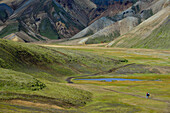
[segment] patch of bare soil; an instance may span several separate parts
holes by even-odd
[[[38,103],[43,104],[41,105],[46,104],[52,106],[50,105],[58,106],[62,106],[63,108],[63,106],[67,108],[69,108],[73,106],[71,103],[65,102],[63,101],[59,98],[45,97],[47,96],[36,95],[22,94],[10,92],[0,92],[0,94],[6,95],[10,96],[8,95],[13,95],[14,97],[14,94],[17,98],[12,97],[8,99],[0,99],[0,101],[9,102],[13,100],[17,100],[28,101],[29,99],[29,102]]]
[[[36,103],[22,100],[10,100],[9,103],[17,105],[22,105],[32,107],[44,107],[42,108],[46,107],[44,108],[51,108],[64,110],[62,109],[65,109],[56,105],[44,104],[40,103]]]

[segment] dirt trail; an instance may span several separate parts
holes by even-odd
[[[102,89],[113,92],[121,94],[129,95],[141,98],[147,98],[143,96],[142,96],[129,93],[117,91],[115,90],[104,88],[102,88]],[[158,101],[163,102],[169,103],[170,105],[170,101],[158,99],[156,98],[149,98],[149,99]]]
[[[111,49],[115,50],[113,49],[120,50],[126,50],[128,49],[126,48],[111,48],[101,47],[97,47],[100,45],[90,46],[91,45],[87,46],[88,45],[84,46],[73,46],[57,45],[52,45],[42,44],[38,44],[38,45],[50,47],[65,48],[77,48],[92,49],[105,49],[109,50],[109,49],[113,50]],[[94,74],[90,75],[76,76],[79,77],[83,77],[96,76],[101,74],[105,74],[113,72],[120,68],[126,67],[132,65],[136,64],[134,63],[130,64],[129,64],[115,68],[111,69],[108,71],[101,72]],[[135,96],[133,97],[145,98],[147,97],[142,96],[129,93],[117,91],[115,90],[104,88],[101,89],[105,90],[121,94]],[[133,51],[138,50],[146,52],[158,52],[161,50],[146,49],[139,49],[131,48],[127,50],[133,50]],[[163,102],[165,102],[169,104],[170,104],[170,101],[158,99],[156,98],[149,98],[152,100]],[[77,78],[75,77],[69,77],[65,80],[69,83],[74,83],[71,81],[73,78]],[[162,52],[166,52],[169,53],[170,51],[168,50],[162,50]]]
[[[97,73],[90,75],[85,75],[73,77],[69,77],[65,80],[69,83],[73,83],[71,80],[74,78],[81,77],[83,77],[96,76],[98,75],[110,73],[116,71],[118,69],[132,65],[136,64],[134,63],[130,64],[129,64],[117,67],[118,68],[113,68],[107,71],[105,71]]]
[[[79,77],[83,77],[96,76],[101,74],[105,74],[113,72],[120,68],[126,67],[132,65],[136,64],[134,62],[133,64],[129,64],[115,68],[111,69],[108,71],[100,72],[92,75],[88,75],[78,76]],[[136,97],[143,98],[147,98],[143,96],[142,96],[129,93],[117,91],[115,90],[104,88],[102,88],[102,89],[113,92],[121,94],[130,95]],[[160,101],[161,102],[165,102],[169,104],[170,104],[170,101],[158,99],[156,98],[149,98],[152,100]],[[74,78],[78,78],[76,77],[70,77],[65,80],[69,83],[73,83],[71,80]]]
[[[64,109],[63,107],[70,107],[74,106],[70,103],[64,101],[59,98],[48,97],[46,96],[38,95],[24,94],[9,92],[0,92],[0,95],[13,95],[13,96],[15,95],[16,97],[11,97],[8,99],[0,99],[0,101],[3,101],[9,103],[13,102],[14,104],[14,102],[20,104],[18,103],[22,103],[24,104],[25,102],[25,106],[27,103],[28,105],[31,104],[29,105],[43,106],[47,105],[52,106],[58,109],[60,108],[59,107],[61,108],[60,109]],[[59,106],[63,106],[61,107]],[[35,102],[37,103],[34,103]]]

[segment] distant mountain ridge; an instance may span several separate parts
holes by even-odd
[[[19,32],[21,31],[26,33],[28,36],[36,41],[54,40],[58,39],[69,38],[71,37],[97,20],[103,17],[108,16],[112,16],[125,9],[132,5],[132,2],[122,3],[119,2],[121,1],[111,1],[105,0],[99,4],[95,1],[89,0],[11,0],[1,0],[0,2],[1,6],[4,5],[0,9],[0,38],[2,38],[12,33]],[[12,24],[18,25],[13,28],[8,27],[14,25]],[[105,3],[109,3],[110,4],[105,4]],[[115,7],[117,7],[116,11]]]
[[[105,22],[100,22],[96,23],[101,19],[99,19],[71,38],[69,41],[63,42],[60,44],[73,45],[90,44],[109,43],[104,46],[110,47],[114,47],[133,48],[141,48],[166,49],[170,49],[170,38],[169,25],[170,5],[170,1],[168,0],[152,0],[146,1],[142,0],[137,2],[127,9],[113,16],[107,16],[107,20],[103,21]],[[104,26],[102,25],[106,25],[102,28],[99,26]],[[93,31],[90,35],[89,31]],[[109,22],[111,23],[109,24],[105,24]],[[100,30],[96,30],[99,29],[100,27]]]

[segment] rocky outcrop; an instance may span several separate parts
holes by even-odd
[[[166,22],[169,22],[170,9],[169,5],[168,7],[165,8],[160,11],[148,19],[146,20],[131,31],[122,36],[121,36],[110,43],[109,42],[108,46],[112,46],[113,45],[117,47],[139,47],[137,46],[141,44],[139,43],[145,42],[156,29],[160,28],[163,24],[168,18],[168,21]],[[157,43],[161,43],[162,45],[162,46],[167,42],[169,42],[166,40],[169,40],[169,35],[167,33],[169,32],[167,32],[165,37],[163,37],[165,34],[160,35],[161,37],[160,37],[163,42],[159,42],[159,40],[152,40],[155,41]],[[164,30],[159,32],[161,33],[165,31],[167,31],[165,30],[169,28],[164,28]],[[153,44],[153,42],[150,42],[150,44]],[[163,39],[164,38],[166,39]]]
[[[71,39],[75,39],[85,37],[89,35],[91,35],[97,32],[110,25],[114,23],[115,22],[105,17],[102,17],[102,18],[96,21],[86,28],[71,38]]]
[[[140,14],[139,16],[140,8],[139,3],[136,3],[136,4],[124,11],[120,13],[113,16],[114,17],[108,17],[110,18],[112,22],[108,25],[103,27],[99,27],[102,28],[96,31],[93,28],[91,31],[92,26],[95,25],[100,25],[107,22],[106,20],[102,22],[99,21],[100,19],[96,21],[88,27],[83,30],[79,33],[72,37],[71,39],[82,38],[84,38],[77,43],[79,44],[84,43],[90,39],[94,39],[100,37],[108,37],[115,36],[115,33],[122,35],[128,32],[138,25],[140,23],[141,19]],[[141,2],[140,4],[142,4]],[[105,18],[107,18],[106,16]],[[116,22],[118,23],[115,23]],[[113,24],[114,23],[116,24]]]
[[[114,2],[114,4],[112,4],[104,8],[101,7],[100,9],[100,7],[95,10],[95,11],[90,13],[90,17],[92,21],[88,24],[90,25],[91,24],[102,17],[109,17],[110,18],[123,11],[127,9],[133,5],[133,3],[129,2],[125,4],[121,4],[120,2]]]
[[[84,38],[78,42],[78,44],[82,44],[86,43],[89,39],[94,39],[100,37],[106,38],[107,37],[112,37],[116,38],[115,35],[118,34],[123,35],[124,34],[128,32],[138,25],[139,23],[138,18],[132,17],[128,17],[124,19],[112,24],[107,27],[106,27],[103,29],[90,36]],[[118,36],[120,35],[116,35]]]
[[[109,21],[108,20],[110,19],[104,19],[102,23],[102,17],[106,18],[106,16],[110,17],[131,6],[132,2],[131,1],[120,3],[122,2],[116,2],[112,0],[103,0],[99,3],[95,1],[89,0],[0,0],[0,3],[4,3],[9,6],[5,16],[5,20],[3,18],[1,23],[5,26],[12,23],[19,23],[19,30],[24,31],[26,34],[39,40],[54,39],[69,38],[73,36],[88,26],[92,24],[92,28],[88,29],[85,29],[88,31],[85,31],[84,35],[79,35],[82,36],[86,36],[90,34],[94,33],[100,30],[109,25],[110,25]],[[8,12],[10,8],[14,11],[12,11]],[[106,24],[103,22],[106,21]],[[112,23],[111,19],[110,22]]]
[[[87,26],[89,22],[89,18],[88,15],[90,12],[91,11],[96,9],[97,7],[94,3],[89,0],[56,0],[60,5],[61,3],[61,5],[65,10],[67,12],[70,14],[71,14],[72,17],[76,19],[75,20],[79,21],[85,28]]]
[[[14,33],[25,42],[35,42],[36,40],[32,38],[24,32],[22,31]]]
[[[4,39],[10,40],[18,42],[24,42],[24,40],[23,40],[15,34],[13,33],[3,38]]]
[[[153,14],[155,14],[164,8],[164,4],[165,4],[167,0],[160,0],[156,1],[151,2],[153,3],[148,7],[148,9],[152,9]]]
[[[73,15],[68,13],[62,6],[62,3],[61,5],[55,0],[51,1],[53,0],[27,0],[29,1],[24,1],[21,3],[20,3],[19,7],[14,10],[15,11],[11,13],[10,16],[5,24],[15,23],[17,20],[20,25],[20,30],[27,31],[25,32],[35,38],[42,40],[49,38],[52,39],[65,38],[69,38],[83,28],[84,26],[80,23],[79,18],[74,17]],[[45,25],[44,30],[40,29]],[[47,30],[50,30],[50,32],[48,32]],[[48,38],[43,38],[46,37]],[[47,31],[45,32],[43,31]]]
[[[157,17],[153,16],[153,15],[158,12],[162,9],[166,7],[170,7],[167,5],[169,4],[169,0],[150,0],[146,1],[143,0],[136,2],[134,5],[123,11],[113,16],[109,17],[110,20],[114,22],[107,26],[105,26],[105,27],[95,31],[92,26],[95,24],[97,25],[101,25],[97,23],[100,19],[96,21],[88,27],[83,30],[77,34],[73,37],[70,39],[75,39],[75,41],[68,41],[67,44],[71,43],[78,44],[82,44],[89,43],[87,44],[95,43],[99,43],[108,41],[112,39],[112,40],[115,40],[109,44],[109,46],[116,43],[117,44],[119,45],[119,43],[117,43],[117,40],[121,38],[115,39],[121,35],[120,37],[127,37],[132,38],[131,33],[132,35],[131,31],[133,31],[138,28],[138,24],[139,26],[143,25],[148,18],[152,18],[154,19]],[[136,38],[137,37],[144,37],[146,38],[152,31],[158,27],[157,25],[157,27],[153,27],[150,31],[145,29],[147,31],[144,31],[144,35],[142,34],[142,30],[136,33],[134,33]],[[136,34],[140,32],[141,32],[141,36],[136,35]],[[155,21],[152,22],[156,25]],[[98,22],[101,23],[106,23],[104,22]],[[82,39],[77,39],[77,38],[81,38]],[[124,44],[127,45],[128,45],[128,43]],[[130,31],[130,35],[129,33]]]
[[[18,42],[34,42],[37,40],[33,39],[24,32],[22,31],[14,33],[13,33],[3,38],[4,39],[10,40]]]
[[[120,31],[120,35],[123,35],[130,31],[135,27],[138,25],[139,25],[139,19],[135,17],[130,17],[130,16],[126,18],[120,21],[119,20]]]
[[[0,9],[1,11],[5,11],[6,12],[8,16],[12,15],[13,11],[13,9],[7,5],[3,3],[1,4],[0,5]]]
[[[9,19],[12,19],[22,16],[25,11],[33,5],[39,3],[38,0],[29,0],[26,2],[14,11],[14,12],[10,17]],[[31,10],[30,8],[29,10]]]
[[[0,19],[3,23],[4,22],[13,14],[13,9],[7,5],[3,3],[1,4],[0,5]]]
[[[3,22],[0,20],[0,28],[3,27],[1,25],[3,25]],[[0,31],[1,31],[2,30],[0,30]]]
[[[148,9],[146,10],[142,10],[140,14],[142,21],[146,20],[147,19],[153,15],[152,9]]]
[[[163,8],[167,8],[165,7],[170,6],[170,0],[168,0],[164,3]]]

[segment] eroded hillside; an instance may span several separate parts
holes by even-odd
[[[0,3],[1,3],[0,14],[0,38],[3,38],[7,36],[10,37],[10,33],[26,35],[30,38],[27,40],[29,38],[23,38],[19,36],[18,35],[19,40],[26,41],[24,42],[46,41],[51,39],[55,40],[58,39],[69,38],[71,37],[94,22],[102,17],[107,16],[112,16],[126,9],[132,5],[132,1],[122,2],[124,3],[120,2],[110,1],[108,4],[108,1],[100,3],[96,3],[95,1],[85,0],[35,0],[19,0],[13,1],[5,0],[1,0]],[[8,26],[12,26],[15,24],[14,28]],[[13,37],[9,38],[13,40]],[[29,39],[31,38],[32,40]]]
[[[106,47],[111,46],[116,47],[137,48],[135,47],[144,48],[165,49],[169,49],[169,43],[170,35],[168,31],[169,29],[169,10],[170,12],[169,5],[169,0],[151,0],[149,1],[139,1],[137,2],[127,9],[113,16],[109,16],[103,17],[99,19],[72,37],[69,41],[63,42],[61,44],[73,45],[92,44],[107,43],[109,44],[105,44]]]

